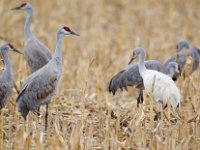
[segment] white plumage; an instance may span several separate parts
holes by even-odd
[[[145,57],[145,53],[144,49],[140,48],[137,48],[134,52],[134,57],[132,58],[139,57],[139,72],[141,76],[143,79],[144,87],[147,94],[152,94],[153,99],[158,102],[159,101],[160,101],[164,104],[162,105],[165,106],[167,102],[168,99],[173,108],[176,108],[180,103],[180,94],[179,90],[173,80],[168,76],[164,74],[157,71],[153,70],[146,69],[145,65],[144,64]]]

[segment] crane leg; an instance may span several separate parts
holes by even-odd
[[[40,107],[39,105],[37,113],[38,119],[39,121],[40,113]]]
[[[143,89],[141,87],[138,98],[137,99],[137,107],[139,107],[140,102],[142,105],[143,101]]]
[[[163,109],[165,109],[169,106],[167,104],[163,106]]]
[[[139,107],[140,99],[141,99],[141,95],[140,93],[137,99],[137,107]]]
[[[45,130],[47,130],[48,122],[48,104],[46,104],[46,108],[45,121]]]
[[[143,104],[143,99],[144,101],[143,96],[143,89],[140,89],[140,94],[141,96],[140,103]]]

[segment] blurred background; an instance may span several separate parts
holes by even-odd
[[[131,109],[136,109],[136,101],[137,91],[133,87],[127,92],[119,92],[114,97],[108,93],[108,87],[111,77],[125,67],[126,67],[132,54],[134,48],[139,47],[146,49],[147,55],[147,59],[155,59],[163,62],[176,52],[176,45],[180,39],[187,39],[193,46],[200,47],[200,32],[199,28],[200,22],[200,15],[199,11],[200,1],[196,0],[187,1],[185,0],[165,0],[161,1],[155,0],[72,0],[55,0],[51,1],[31,0],[27,0],[33,5],[33,18],[31,26],[31,30],[36,37],[47,45],[53,54],[56,43],[56,35],[59,28],[64,25],[69,27],[81,35],[80,37],[70,36],[65,37],[63,44],[63,72],[58,91],[50,107],[50,119],[58,124],[58,134],[55,128],[55,132],[66,141],[69,139],[66,135],[70,136],[73,128],[75,133],[76,129],[81,127],[74,123],[82,119],[82,125],[85,118],[85,127],[92,123],[93,129],[99,129],[99,123],[93,122],[95,120],[102,120],[101,124],[103,136],[106,119],[106,100],[109,99],[112,105],[116,103],[116,108],[126,104],[130,105]],[[26,15],[24,11],[11,11],[11,8],[20,5],[25,1],[4,0],[0,0],[0,35],[6,38],[18,49],[23,51],[23,31]],[[21,88],[22,84],[29,74],[26,64],[22,56],[13,53],[9,53],[17,86]],[[3,119],[4,124],[11,123],[15,120],[19,124],[23,124],[23,120],[18,113],[15,104],[15,100],[17,95],[15,91],[9,103],[4,110],[5,114],[10,114],[7,119],[5,115]],[[97,149],[104,142],[98,130],[98,137],[91,137],[93,146],[97,144]],[[5,132],[11,135],[11,125],[5,127]],[[85,135],[79,135],[84,137],[82,143],[87,142],[87,134],[91,134],[88,130]],[[13,143],[14,139],[5,138],[4,144],[5,148],[7,142]],[[66,118],[66,112],[70,114],[73,113],[78,115],[72,118],[68,116]],[[63,120],[68,120],[67,127],[68,134],[62,127],[67,124]],[[12,133],[14,134],[21,130],[14,128]],[[92,115],[84,118],[83,112]],[[123,142],[124,138],[118,138],[119,142]],[[51,116],[60,116],[56,120]],[[50,133],[54,133],[54,128],[52,128]],[[122,144],[116,144],[118,149]],[[83,100],[85,105],[82,109]],[[179,138],[175,143],[182,140]],[[88,122],[87,117],[92,121]],[[4,42],[0,41],[1,46]],[[115,110],[114,106],[110,106],[111,107]],[[111,132],[113,136],[116,134]],[[0,67],[3,68],[3,63]]]

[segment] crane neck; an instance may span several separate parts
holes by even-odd
[[[30,26],[32,19],[33,10],[32,9],[28,9],[30,10],[27,10],[26,21],[25,20],[24,34],[24,38],[27,39],[33,36],[31,30],[30,31]]]
[[[175,70],[172,68],[168,68],[167,71],[167,75],[172,78],[174,74]]]
[[[64,35],[63,33],[59,32],[58,31],[57,38],[57,42],[55,52],[53,58],[54,59],[58,60],[59,61],[63,60],[62,59],[62,43]]]
[[[8,51],[2,50],[2,55],[4,60],[5,66],[4,75],[6,78],[7,79],[11,77],[12,75],[11,63],[10,63],[7,52]]]
[[[144,53],[140,55],[139,56],[139,72],[142,77],[144,76],[146,69],[144,59],[145,61],[145,54]]]
[[[175,68],[169,67],[167,70],[167,75],[172,78],[174,76],[175,72]]]

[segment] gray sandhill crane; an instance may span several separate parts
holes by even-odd
[[[192,62],[191,72],[190,74],[196,70],[198,68],[200,60],[200,49],[192,47],[187,40],[180,40],[177,46],[177,53],[171,56],[164,64],[166,67],[169,63],[170,62],[174,62],[176,61],[178,63],[179,67],[179,73],[175,73],[173,77],[174,81],[175,79],[176,81],[183,72],[188,56],[191,56],[193,63]]]
[[[32,18],[33,11],[32,7],[30,3],[24,3],[19,6],[12,9],[13,10],[22,10],[26,11],[27,14],[25,23],[24,32],[24,57],[29,67],[30,72],[32,73],[39,69],[45,65],[50,61],[52,57],[49,49],[33,35],[30,29],[30,26]]]
[[[19,91],[17,86],[15,82],[16,81],[12,81],[14,82],[14,87],[17,93],[18,95],[19,93]],[[9,41],[7,38],[0,36],[0,39],[6,42]],[[3,58],[1,61],[5,62],[4,61]],[[24,53],[19,52],[22,54]]]
[[[124,69],[115,75],[111,80],[109,86],[109,92],[113,93],[114,96],[116,92],[120,87],[121,90],[125,89],[126,91],[128,86],[132,86],[138,88],[139,90],[139,95],[137,99],[137,107],[139,107],[139,103],[143,103],[143,91],[144,89],[143,80],[139,72],[139,66],[138,68],[139,63],[136,63],[128,65],[125,69]],[[156,60],[151,60],[149,61],[145,61],[145,65],[147,69],[155,70],[166,74],[170,76],[171,77],[173,76],[175,72],[178,72],[178,64],[174,62],[169,63],[166,68],[163,64]]]
[[[3,73],[0,77],[0,110],[4,107],[12,93],[12,90],[14,83],[13,84],[14,79],[11,66],[8,56],[8,51],[14,51],[18,53],[22,54],[21,52],[16,49],[9,43],[6,43],[8,44],[4,44],[0,49],[0,52],[3,58],[5,65],[5,69]]]
[[[166,73],[165,74],[172,78],[175,73],[179,73],[179,71],[178,64],[175,62],[169,62],[166,69]]]
[[[29,112],[30,111],[31,111],[40,115],[40,110],[39,112],[40,105],[46,105],[45,125],[45,129],[47,128],[48,114],[48,105],[51,101],[53,95],[55,94],[61,74],[62,70],[62,62],[61,64],[62,58],[62,50],[61,46],[64,35],[77,35],[78,37],[78,34],[70,30],[70,28],[65,26],[60,29],[57,34],[57,43],[56,47],[55,52],[52,59],[43,67],[38,70],[29,76],[25,82],[19,95],[17,98],[18,107],[21,114],[25,120]]]

